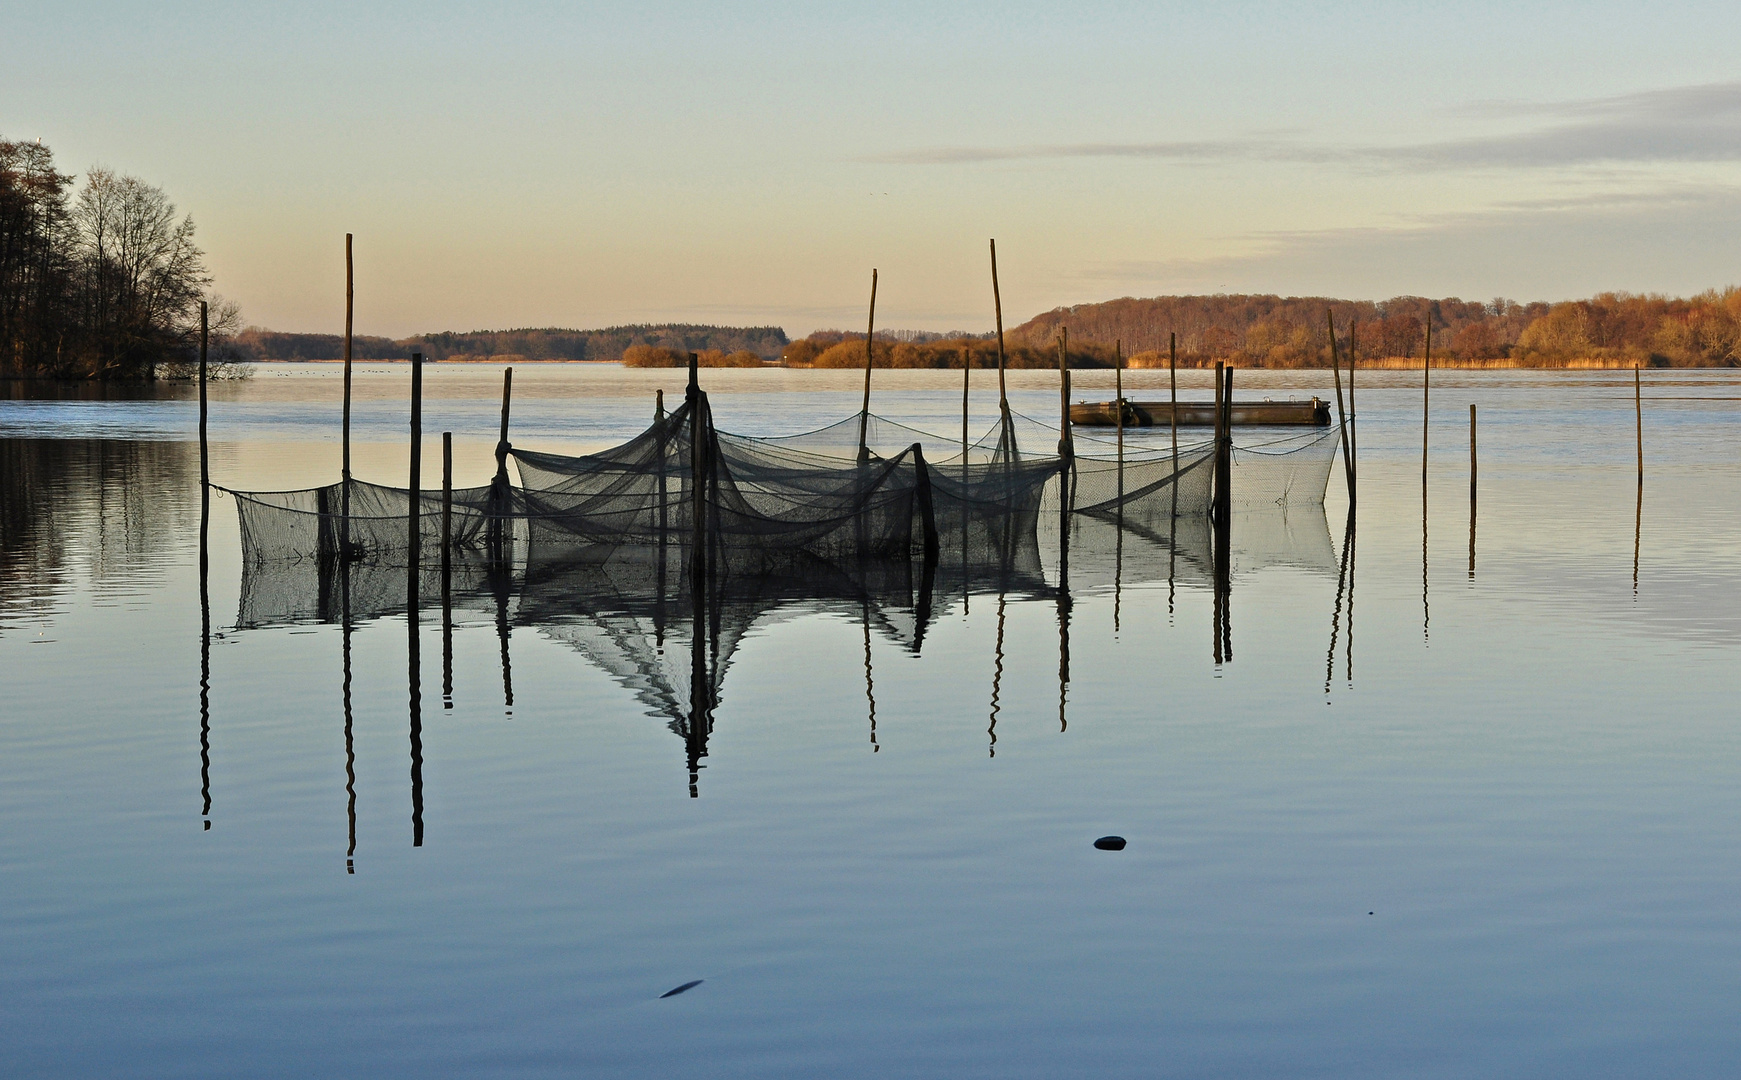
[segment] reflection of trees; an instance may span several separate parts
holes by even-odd
[[[197,514],[197,450],[187,443],[106,440],[0,439],[0,614],[52,611],[54,598],[80,575],[92,583],[121,582],[134,586],[161,576],[166,552],[182,537],[192,536],[192,516]]]

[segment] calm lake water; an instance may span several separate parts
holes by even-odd
[[[1359,528],[1350,533],[1340,465],[1323,513],[1291,513],[1285,529],[1237,526],[1229,639],[1216,642],[1209,583],[1143,547],[1074,549],[1069,604],[1044,587],[941,597],[919,648],[898,614],[821,602],[773,607],[735,644],[699,768],[646,687],[561,624],[500,626],[486,606],[457,613],[446,693],[440,613],[422,612],[415,677],[406,615],[247,627],[234,499],[212,502],[209,679],[203,719],[196,412],[187,386],[117,400],[0,400],[0,1071],[19,1076],[1639,1077],[1728,1075],[1741,1059],[1741,737],[1741,379],[1731,373],[1645,373],[1645,493],[1637,501],[1631,372],[1443,372],[1433,374],[1429,479],[1423,503],[1419,372],[1361,375]],[[338,473],[339,367],[267,364],[252,380],[213,388],[213,482],[242,490],[330,483]],[[646,426],[656,386],[678,401],[682,374],[563,364],[516,371],[513,441],[568,452],[608,446]],[[719,426],[751,435],[802,431],[857,409],[854,372],[705,372]],[[425,478],[439,478],[439,431],[454,431],[457,483],[482,483],[493,470],[499,368],[427,368]],[[359,369],[355,453],[359,478],[405,483],[407,367]],[[958,373],[877,373],[876,411],[947,435],[960,429]],[[1239,373],[1239,395],[1330,394],[1328,372]],[[1057,415],[1055,374],[1012,373],[1014,407],[1041,420]],[[1469,404],[1480,406],[1479,517],[1470,526]],[[995,420],[995,376],[976,372],[974,434]],[[1106,397],[1111,373],[1078,373],[1077,397]],[[1135,372],[1128,392],[1164,387],[1165,373]],[[1091,847],[1111,832],[1130,840],[1121,853]]]

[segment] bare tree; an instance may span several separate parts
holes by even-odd
[[[199,302],[210,279],[205,270],[202,251],[194,244],[195,227],[191,217],[181,217],[162,190],[139,179],[100,168],[89,171],[70,212],[82,318],[84,366],[89,374],[99,377],[148,375],[156,363],[187,358],[197,339]]]

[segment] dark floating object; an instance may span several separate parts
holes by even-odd
[[[668,998],[681,994],[701,984],[704,980],[698,979],[683,984],[661,995],[661,999]]]
[[[1314,398],[1307,401],[1262,401],[1242,402],[1232,405],[1232,425],[1274,425],[1327,426],[1330,422],[1329,402]],[[1179,402],[1176,407],[1169,402],[1134,401],[1127,398],[1123,403],[1123,427],[1169,426],[1176,415],[1178,426],[1216,426],[1214,402]],[[1074,426],[1117,426],[1120,420],[1118,402],[1076,402],[1069,407],[1069,420]]]
[[[1113,835],[1101,837],[1094,841],[1094,847],[1099,850],[1116,851],[1123,850],[1126,846],[1126,840],[1120,836]]]

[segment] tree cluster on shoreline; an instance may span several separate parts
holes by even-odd
[[[240,317],[235,306],[205,292],[210,283],[191,217],[180,216],[161,188],[102,168],[91,169],[75,189],[75,177],[57,170],[51,151],[40,143],[0,139],[0,376],[118,379],[186,375],[197,357],[200,301],[208,301],[210,326],[220,363],[233,358],[225,346]]]
[[[689,351],[660,346],[634,345],[624,350],[620,360],[624,366],[642,368],[675,368],[688,366]],[[756,352],[743,350],[728,353],[721,349],[704,349],[696,352],[698,366],[713,368],[735,367],[754,368],[765,366],[764,358]]]
[[[982,336],[968,336],[926,341],[887,340],[880,331],[871,345],[874,368],[943,369],[968,367],[996,368],[998,353],[996,339]],[[784,366],[822,368],[863,368],[866,359],[865,333],[830,330],[815,333],[790,345],[781,356]],[[1056,368],[1059,361],[1057,344],[1006,342],[1005,365],[1009,368]],[[1112,368],[1116,362],[1113,343],[1077,342],[1072,331],[1068,361],[1071,368]]]
[[[1432,325],[1434,357],[1472,361],[1496,361],[1524,367],[1560,367],[1585,360],[1670,367],[1741,366],[1741,289],[1731,288],[1687,298],[1607,292],[1575,302],[1521,304],[1502,298],[1489,302],[1401,297],[1381,302],[1257,295],[1175,296],[1120,300],[1055,309],[1014,328],[1011,339],[1038,345],[1055,340],[1059,329],[1068,326],[1071,338],[1100,343],[1122,341],[1135,366],[1165,366],[1169,333],[1176,333],[1181,366],[1200,366],[1225,359],[1241,366],[1283,368],[1328,366],[1330,356],[1324,312],[1333,311],[1343,346],[1350,320],[1358,323],[1357,340],[1360,358],[1421,357],[1428,323]]]
[[[688,352],[750,353],[760,360],[777,357],[789,339],[779,326],[733,327],[692,324],[640,324],[589,330],[557,328],[525,328],[513,330],[429,333],[400,339],[369,335],[352,336],[353,359],[402,360],[417,352],[434,361],[615,361],[631,350],[650,348],[680,354],[685,364]],[[251,327],[237,335],[236,344],[240,354],[248,360],[271,361],[332,360],[343,356],[343,337],[337,334],[287,333]]]

